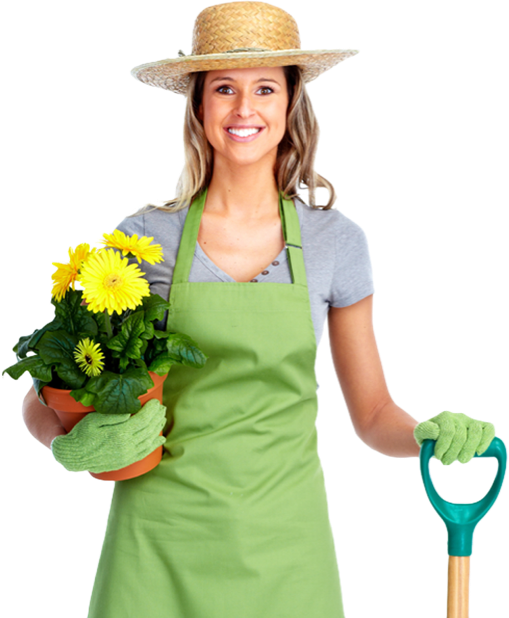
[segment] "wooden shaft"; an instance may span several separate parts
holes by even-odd
[[[449,556],[448,573],[448,595],[447,618],[469,618],[469,578],[470,556]]]

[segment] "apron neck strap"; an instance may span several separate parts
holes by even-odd
[[[196,246],[201,219],[207,195],[207,187],[194,199],[189,208],[185,221],[174,270],[172,283],[187,283],[188,281]],[[305,268],[302,250],[300,227],[297,211],[292,200],[284,200],[280,191],[279,196],[279,207],[285,244],[293,283],[307,285]]]

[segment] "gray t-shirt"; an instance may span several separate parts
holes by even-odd
[[[366,237],[362,229],[355,223],[335,209],[324,210],[314,209],[298,199],[293,199],[299,218],[303,251],[313,322],[317,345],[320,341],[329,306],[338,307],[349,306],[373,293],[372,273]],[[140,266],[150,284],[151,291],[168,300],[175,263],[185,220],[189,207],[173,212],[154,209],[124,219],[117,228],[126,234],[153,237],[155,242],[161,244],[165,261],[154,265],[143,262]],[[189,278],[189,282],[234,282],[232,278],[213,263],[197,242]],[[285,248],[255,279],[259,282],[292,283],[290,271]]]

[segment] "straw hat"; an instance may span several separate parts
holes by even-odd
[[[278,7],[262,2],[243,1],[216,5],[204,9],[196,19],[193,32],[192,54],[187,56],[179,50],[179,57],[145,64],[136,67],[130,72],[134,77],[147,84],[185,94],[190,73],[195,72],[231,68],[269,67],[297,65],[302,69],[304,81],[309,82],[341,61],[357,53],[357,50],[301,50],[298,27],[292,16]]]

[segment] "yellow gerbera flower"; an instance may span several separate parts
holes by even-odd
[[[110,315],[114,312],[120,313],[128,308],[133,309],[141,303],[143,296],[150,296],[149,284],[142,276],[146,273],[141,272],[136,264],[129,265],[127,258],[122,258],[118,252],[109,249],[105,249],[90,256],[82,267],[79,280],[84,289],[83,298],[88,304],[87,308],[91,311],[95,312],[107,310]]]
[[[56,272],[51,276],[54,282],[52,290],[52,296],[59,302],[62,300],[71,284],[73,287],[79,273],[69,264],[52,263],[58,267]]]
[[[83,372],[90,377],[100,375],[104,366],[103,360],[104,356],[99,343],[94,344],[88,337],[79,342],[74,351],[74,357],[78,365]]]
[[[81,266],[88,258],[88,256],[101,250],[97,247],[91,247],[90,243],[83,242],[75,247],[67,247],[68,262],[61,261],[57,262],[51,262],[51,265],[55,267],[56,271],[51,274],[51,295],[58,301],[62,300],[69,288],[75,290],[78,277]]]
[[[80,244],[75,246],[72,252],[69,256],[69,262],[75,266],[78,271],[82,267],[83,263],[87,261],[90,256],[100,251],[99,247],[92,247],[91,243],[85,242],[80,242]]]
[[[144,236],[139,239],[136,233],[132,236],[128,236],[119,230],[114,230],[113,234],[104,234],[102,238],[106,239],[102,241],[107,247],[118,249],[122,251],[123,257],[130,253],[135,256],[139,264],[143,260],[151,264],[163,261],[163,256],[162,249],[160,244],[150,244],[154,237],[148,237]]]

